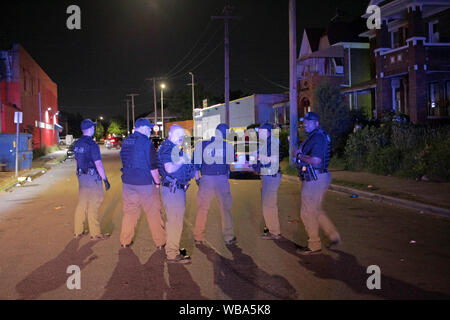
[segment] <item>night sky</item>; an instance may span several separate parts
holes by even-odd
[[[1,43],[19,42],[24,47],[58,86],[59,104],[61,110],[73,113],[79,112],[88,117],[124,115],[124,100],[127,93],[141,93],[136,99],[136,115],[154,110],[152,83],[143,79],[155,76],[160,77],[167,75],[172,68],[171,76],[166,81],[169,90],[191,90],[186,84],[190,82],[189,70],[194,72],[197,82],[217,95],[223,95],[223,85],[224,29],[222,21],[211,20],[211,16],[222,14],[225,0],[111,0],[67,1],[63,0],[45,1],[25,1],[15,0],[1,3],[0,38]],[[246,93],[273,93],[284,92],[289,83],[288,0],[235,0],[230,2],[235,8],[233,14],[241,17],[240,21],[232,22],[230,28],[230,66],[231,90],[240,90]],[[298,46],[304,27],[325,27],[336,12],[336,8],[356,17],[361,16],[369,2],[365,0],[327,0],[305,1],[297,0],[297,28]],[[66,28],[66,8],[73,3],[80,6],[82,14],[82,29],[71,31]],[[179,63],[196,43],[198,44],[186,59]]]

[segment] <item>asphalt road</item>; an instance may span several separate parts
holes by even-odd
[[[332,251],[326,249],[322,255],[301,258],[295,254],[295,243],[305,244],[306,238],[303,226],[299,219],[301,184],[283,181],[279,191],[280,220],[285,240],[269,242],[258,239],[264,226],[261,212],[259,180],[232,180],[233,211],[238,246],[226,248],[222,240],[218,205],[214,200],[210,210],[207,227],[206,245],[198,248],[194,246],[192,233],[196,210],[195,198],[197,191],[195,183],[188,191],[187,208],[181,246],[186,248],[194,262],[190,265],[167,265],[164,261],[164,253],[156,250],[143,214],[136,230],[135,244],[130,249],[120,249],[119,240],[122,212],[120,160],[117,151],[109,151],[102,148],[103,159],[112,188],[107,193],[101,209],[103,232],[113,234],[108,241],[91,242],[87,236],[78,241],[72,239],[74,210],[77,202],[77,184],[74,161],[68,161],[52,168],[47,174],[10,193],[0,194],[0,299],[255,299],[450,299],[450,281],[448,275],[450,256],[450,220],[368,201],[330,192],[326,196],[324,206],[343,236],[344,244]],[[375,264],[381,268],[381,290],[369,290],[366,285],[367,267]],[[81,290],[69,290],[65,284],[70,275],[66,271],[71,264],[81,268]]]

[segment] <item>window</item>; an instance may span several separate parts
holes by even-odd
[[[428,30],[429,40],[430,43],[437,43],[440,41],[440,37],[438,25],[438,21],[437,20],[435,21],[431,21],[428,26],[429,26]]]
[[[335,58],[334,61],[335,61],[336,69],[336,74],[344,74],[344,58]]]
[[[391,46],[392,48],[396,48],[400,47],[401,43],[401,33],[400,35],[401,30],[398,30],[391,32]]]
[[[431,116],[438,115],[438,107],[441,99],[440,92],[440,88],[439,83],[435,82],[436,83],[430,83],[429,86],[429,115]]]

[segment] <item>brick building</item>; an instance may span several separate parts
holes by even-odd
[[[5,50],[0,50],[0,133],[16,133],[16,128],[14,121],[14,112],[23,112],[23,122],[20,126],[20,132],[29,133],[33,135],[33,148],[35,149],[44,146],[52,146],[57,144],[58,130],[62,129],[58,124],[57,86],[42,69],[21,45],[15,44]]]
[[[378,5],[381,9],[381,16],[382,20],[381,29],[367,31],[360,35],[369,39],[376,72],[372,80],[376,83],[376,113],[379,118],[384,111],[396,111],[409,115],[412,122],[417,123],[423,123],[429,120],[436,120],[449,119],[450,83],[450,1],[442,0],[429,1],[425,0],[372,0],[369,5]]]

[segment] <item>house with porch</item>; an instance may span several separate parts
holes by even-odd
[[[370,44],[371,59],[375,60],[375,73],[370,82],[376,83],[376,97],[375,108],[377,117],[381,117],[384,111],[394,111],[408,115],[413,123],[424,123],[430,121],[448,121],[450,115],[449,111],[450,91],[450,0],[373,0],[368,4],[380,6],[381,12],[381,28],[363,32],[360,36],[366,38]],[[367,19],[370,14],[364,14],[363,18]]]
[[[362,109],[370,119],[375,103],[375,82],[371,80],[375,70],[371,62],[370,49],[370,44],[358,35],[365,29],[365,23],[362,19],[350,21],[334,20],[324,29],[314,29],[306,28],[303,33],[297,65],[298,93],[298,116],[303,116],[310,111],[314,111],[315,101],[314,92],[318,85],[324,82],[328,82],[339,86],[347,104],[350,109]]]

